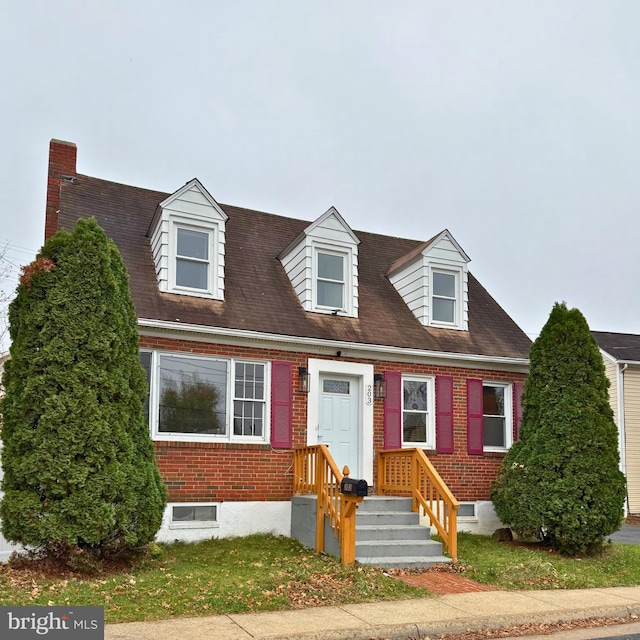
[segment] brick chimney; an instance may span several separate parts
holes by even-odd
[[[60,194],[61,180],[63,176],[76,177],[77,146],[73,143],[52,139],[50,143],[48,173],[45,228],[45,240],[55,234],[58,229],[58,216],[60,205]]]

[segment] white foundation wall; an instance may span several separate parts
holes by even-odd
[[[165,510],[161,527],[156,536],[156,542],[172,543],[177,541],[184,542],[195,542],[212,538],[223,538],[235,536],[243,536],[259,533],[269,533],[291,537],[291,501],[280,501],[278,502],[227,502],[217,503],[217,514],[218,522],[216,526],[198,527],[170,526],[170,511],[171,507],[180,503],[171,503]]]
[[[0,563],[6,562],[9,558],[11,554],[15,551],[22,549],[22,547],[18,545],[14,545],[4,539],[0,532]],[[0,465],[0,483],[2,480],[3,474],[3,470]],[[3,494],[0,490],[0,500]],[[2,444],[0,440],[0,450],[2,446]]]
[[[496,515],[493,505],[491,501],[477,501],[473,503],[475,506],[475,517],[458,517],[457,524],[457,531],[489,536],[496,530],[505,526],[501,522]],[[425,526],[429,526],[429,519],[421,512],[421,523]],[[433,536],[437,533],[436,528],[432,526],[431,530]]]

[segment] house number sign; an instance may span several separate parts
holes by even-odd
[[[369,384],[367,386],[366,384],[365,403],[367,405],[371,405],[373,400],[373,385]]]

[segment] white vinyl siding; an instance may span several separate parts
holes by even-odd
[[[626,435],[625,443],[626,459],[627,492],[629,501],[629,513],[634,514],[640,514],[640,365],[629,365],[623,374],[624,378],[625,431]]]
[[[284,268],[291,282],[297,296],[304,310],[307,311],[312,311],[312,260],[313,252],[311,246],[303,243],[295,248],[295,250],[286,255],[281,261]]]
[[[224,300],[225,229],[226,215],[198,181],[194,179],[169,197],[159,205],[159,214],[150,233],[150,241],[158,285],[160,291]],[[208,257],[209,268],[208,275],[209,279],[206,290],[199,287],[181,287],[176,284],[176,257],[177,246],[176,235],[179,228],[184,228],[210,234],[212,240]]]
[[[339,315],[358,317],[358,240],[335,209],[331,208],[307,228],[296,243],[286,249],[279,257],[285,271],[304,310],[310,312],[330,313],[338,311]],[[339,308],[331,304],[322,304],[322,297],[318,301],[318,253],[341,255],[343,259],[343,305]]]
[[[619,426],[618,415],[618,365],[605,357],[604,359],[605,371],[606,375],[610,382],[609,393],[610,404],[613,410],[615,423]]]
[[[410,262],[389,275],[390,281],[401,296],[407,306],[422,325],[467,330],[468,326],[468,281],[467,258],[457,247],[447,233],[443,232],[433,243],[428,246]],[[434,272],[455,275],[455,310],[453,322],[437,321],[437,311],[434,318],[433,303],[434,292],[432,280]],[[441,296],[435,296],[442,301]]]
[[[390,280],[408,307],[417,319],[424,325],[429,324],[428,309],[428,270],[425,266],[423,260],[416,260],[408,268],[391,277]]]

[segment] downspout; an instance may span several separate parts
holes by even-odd
[[[618,423],[619,441],[620,463],[620,468],[626,479],[626,451],[625,444],[626,440],[625,425],[624,398],[624,372],[627,368],[628,364],[618,364],[617,369],[617,403]],[[628,491],[625,503],[625,517],[629,514],[628,502]]]

